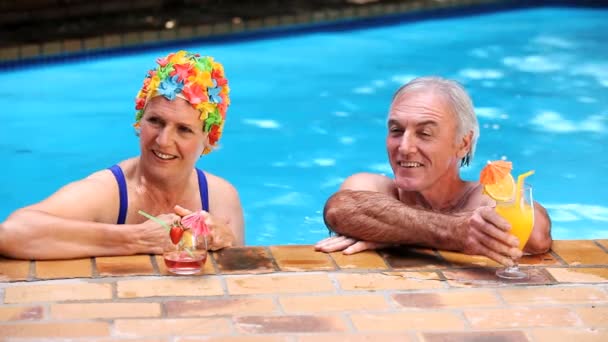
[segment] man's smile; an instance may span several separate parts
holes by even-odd
[[[400,161],[402,162],[398,162],[398,164],[400,167],[411,168],[416,168],[425,166],[422,163],[410,161]]]

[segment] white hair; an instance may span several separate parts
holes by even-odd
[[[469,151],[461,160],[461,166],[469,165],[473,158],[479,134],[479,126],[477,118],[475,114],[473,104],[471,99],[461,84],[455,81],[434,76],[416,78],[399,88],[395,93],[393,97],[392,102],[404,93],[416,90],[427,89],[435,91],[444,96],[456,117],[457,121],[457,142],[460,142],[467,134],[472,133],[471,145]]]

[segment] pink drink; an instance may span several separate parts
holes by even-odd
[[[206,261],[207,255],[205,250],[195,250],[191,254],[185,251],[174,251],[165,253],[164,258],[165,264],[169,272],[182,275],[189,275],[197,273],[201,271],[202,267]]]

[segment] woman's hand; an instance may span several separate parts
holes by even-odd
[[[236,238],[234,234],[227,224],[205,211],[200,211],[204,217],[205,223],[209,229],[211,235],[207,237],[208,249],[214,251],[227,247],[235,246]],[[174,209],[176,214],[183,217],[192,213],[193,212],[178,205]]]
[[[132,242],[137,246],[136,251],[139,253],[144,253],[161,254],[174,248],[170,240],[169,234],[165,227],[153,220],[148,220],[138,225],[138,234],[135,241]],[[156,218],[164,222],[169,226],[174,222],[178,221],[182,218],[175,214],[164,214],[156,216]]]

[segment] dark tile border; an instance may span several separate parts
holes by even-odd
[[[133,54],[157,49],[176,48],[185,48],[197,44],[215,45],[236,43],[246,41],[320,32],[335,32],[360,29],[370,27],[393,25],[426,20],[475,15],[503,11],[550,6],[583,7],[608,7],[608,1],[602,0],[561,0],[531,2],[523,0],[455,0],[439,1],[426,0],[405,2],[400,4],[381,4],[364,7],[349,7],[338,10],[329,9],[301,14],[270,17],[236,23],[222,23],[192,27],[181,27],[176,30],[136,32],[74,40],[57,41],[0,49],[0,71],[7,71],[41,65],[100,58],[109,56]],[[180,35],[189,37],[179,39]]]

